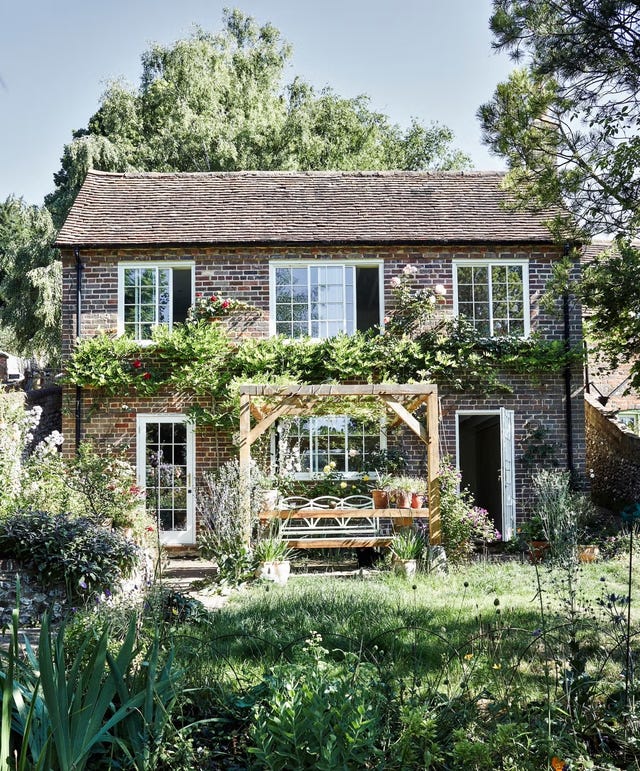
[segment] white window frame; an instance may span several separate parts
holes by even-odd
[[[529,286],[529,260],[525,258],[493,259],[469,259],[462,258],[453,260],[453,307],[455,317],[459,316],[458,299],[458,267],[487,267],[489,270],[494,267],[501,267],[518,266],[522,268],[523,306],[524,324],[523,338],[529,338],[531,331],[531,317]],[[489,316],[490,336],[494,337],[493,330],[493,315],[492,278],[489,282]]]
[[[500,437],[501,459],[500,480],[502,496],[502,524],[500,529],[503,542],[515,538],[516,528],[516,488],[517,482],[515,474],[515,413],[513,409],[499,408],[500,409],[456,410],[455,426],[456,442],[456,469],[460,471],[461,460],[460,443],[460,418],[467,416],[489,415],[498,417],[500,425]]]
[[[635,434],[640,436],[640,409],[626,409],[624,410],[619,410],[615,416],[618,421]],[[633,425],[631,425],[623,419],[626,418],[633,418]]]
[[[195,298],[195,262],[191,260],[187,261],[132,261],[120,262],[118,265],[118,293],[117,332],[120,337],[125,334],[124,309],[125,271],[129,269],[154,269],[159,270],[172,269],[189,269],[191,273],[191,301],[193,305]],[[173,326],[172,309],[173,303],[169,302],[169,316],[168,327],[170,331]],[[132,338],[140,342],[148,342],[150,338]]]
[[[269,264],[269,305],[270,311],[269,332],[270,336],[276,336],[276,269],[281,268],[306,268],[308,277],[310,267],[351,267],[378,268],[379,288],[378,306],[379,310],[379,324],[382,325],[385,313],[384,308],[384,264],[382,259],[362,260],[283,260],[272,260]],[[356,283],[354,280],[353,291],[353,308],[357,309]],[[324,339],[316,337],[311,339]],[[308,328],[310,332],[310,320]],[[357,323],[357,316],[355,322]]]
[[[293,472],[292,477],[296,480],[301,481],[317,479],[319,474],[323,474],[323,468],[320,467],[315,470]],[[387,442],[386,421],[384,417],[380,417],[379,443],[378,447],[381,451],[387,449]],[[272,468],[275,469],[281,464],[283,459],[277,457],[275,431],[272,435],[272,443],[271,447],[272,459]],[[299,419],[312,421],[335,418],[343,418],[350,419],[349,414],[339,414],[337,415],[328,415],[300,417]],[[345,472],[337,471],[342,479],[357,479],[361,477],[361,472],[355,471],[349,471]],[[377,469],[369,469],[365,471],[371,478],[375,478]],[[345,458],[348,466],[348,457],[349,449],[348,442],[345,451]],[[295,420],[296,417],[282,418],[282,420]],[[314,434],[311,431],[309,435],[311,438]]]

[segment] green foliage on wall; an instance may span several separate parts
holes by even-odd
[[[175,326],[174,331],[158,330],[152,343],[143,347],[131,340],[103,335],[80,341],[67,365],[66,382],[99,390],[105,395],[125,394],[150,395],[165,387],[188,396],[214,399],[221,413],[235,412],[234,384],[241,382],[293,382],[313,384],[328,382],[433,382],[453,390],[484,393],[511,392],[504,375],[520,372],[533,378],[561,370],[582,355],[578,350],[567,352],[562,341],[550,341],[534,336],[528,339],[480,337],[470,324],[461,319],[440,321],[414,339],[375,331],[338,336],[318,341],[308,339],[288,340],[278,336],[262,339],[232,340],[222,323],[190,323]],[[215,416],[202,408],[196,418],[202,422],[213,422]]]

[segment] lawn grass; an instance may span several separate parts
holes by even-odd
[[[262,745],[288,752],[320,731],[319,719],[330,736],[338,729],[331,721],[330,693],[345,687],[344,677],[361,669],[366,682],[353,706],[376,718],[376,763],[350,767],[389,769],[501,769],[516,771],[553,767],[552,758],[570,759],[570,769],[607,768],[636,768],[637,746],[633,701],[624,691],[626,607],[628,566],[616,561],[581,566],[577,574],[577,592],[569,596],[567,571],[516,562],[470,564],[442,574],[420,575],[409,581],[385,571],[347,577],[293,576],[285,588],[259,582],[236,594],[204,624],[175,627],[172,641],[185,677],[184,722],[214,719],[212,726],[192,735],[223,759],[209,768],[245,768],[246,748],[259,741],[256,726],[262,726]],[[640,612],[632,605],[632,653],[638,658]],[[291,740],[281,721],[289,714],[297,715],[291,724],[303,739]],[[640,581],[634,575],[631,593],[640,600]],[[320,711],[314,719],[308,713],[318,702]],[[264,767],[284,769],[294,766],[273,764]],[[589,765],[595,756],[606,765]],[[279,706],[274,713],[269,706],[274,698]],[[640,696],[636,685],[629,696]]]
[[[285,588],[261,582],[234,596],[203,631],[175,641],[191,659],[189,678],[201,682],[231,671],[236,682],[248,684],[278,660],[292,658],[312,633],[318,633],[328,649],[360,652],[366,658],[381,665],[396,678],[435,676],[447,680],[442,668],[453,669],[457,675],[477,655],[499,657],[490,666],[542,673],[542,668],[535,663],[541,658],[540,629],[546,624],[549,645],[566,638],[567,610],[563,574],[516,561],[496,564],[473,564],[441,574],[419,575],[411,582],[387,573],[351,577],[293,576]],[[581,642],[593,649],[605,641],[611,625],[607,610],[596,603],[600,597],[627,594],[627,569],[623,561],[581,566],[575,620]],[[632,590],[640,599],[640,586],[636,576]],[[639,625],[639,611],[633,610],[634,629]],[[542,589],[544,620],[541,616],[539,582]],[[567,656],[564,650],[553,650],[553,657]],[[206,655],[197,649],[204,645]]]

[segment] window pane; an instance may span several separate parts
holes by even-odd
[[[276,332],[290,336],[310,335],[323,338],[345,332],[352,333],[357,329],[365,330],[380,323],[378,267],[373,267],[336,264],[329,265],[316,264],[303,267],[275,267],[276,319]],[[311,322],[304,330],[291,322]]]

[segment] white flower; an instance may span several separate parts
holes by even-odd
[[[435,295],[444,296],[446,295],[446,289],[443,284],[436,284],[434,288]]]
[[[417,273],[417,268],[413,265],[406,265],[403,269],[402,273],[408,276],[415,276]]]
[[[390,286],[394,288],[397,288],[401,286],[401,281],[399,277],[395,276],[391,278],[390,282]]]
[[[433,305],[434,304],[435,304],[437,300],[435,295],[430,295],[428,299],[429,303]]]

